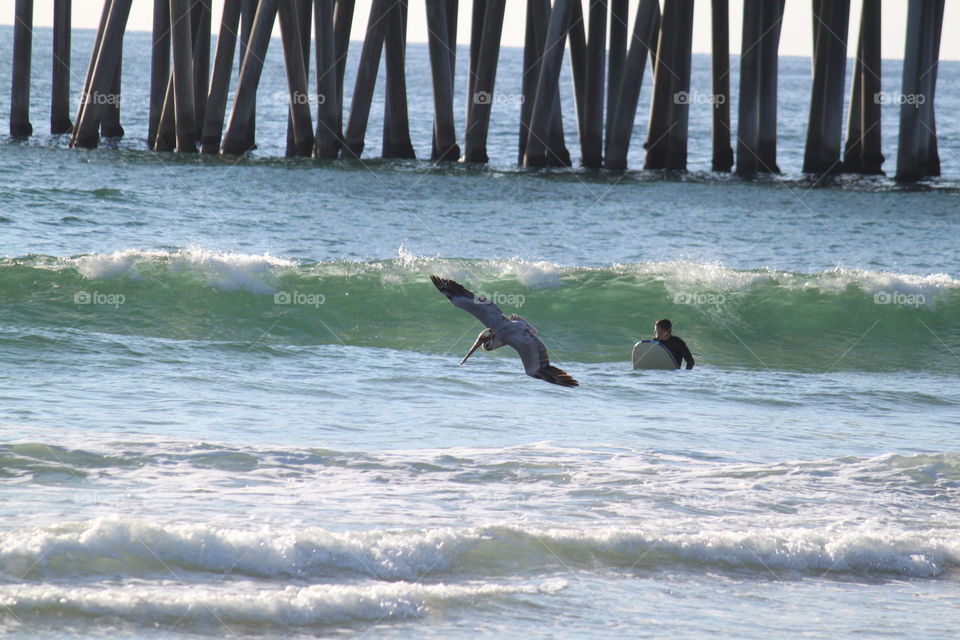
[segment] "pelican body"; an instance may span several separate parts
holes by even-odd
[[[580,384],[564,371],[550,364],[545,346],[537,336],[536,328],[519,315],[505,316],[497,305],[471,292],[455,281],[431,275],[431,281],[454,305],[468,312],[482,322],[486,328],[478,336],[475,342],[459,364],[462,365],[481,345],[485,351],[491,351],[507,345],[515,349],[520,356],[527,375],[555,384],[566,387],[576,387]]]

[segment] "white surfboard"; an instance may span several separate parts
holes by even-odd
[[[662,344],[655,340],[644,340],[634,345],[632,356],[633,367],[635,370],[640,369],[678,369],[679,365],[671,352]]]

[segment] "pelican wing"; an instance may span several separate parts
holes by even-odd
[[[525,331],[512,332],[505,339],[506,343],[515,349],[520,356],[527,375],[555,384],[567,387],[576,387],[580,384],[564,371],[550,364],[546,348],[542,341],[531,332]]]
[[[431,275],[431,280],[438,290],[442,293],[456,306],[474,316],[487,327],[491,329],[497,329],[510,322],[497,305],[487,301],[480,301],[476,295],[455,281]]]
[[[518,314],[511,314],[509,317],[510,321],[522,323],[535,337],[537,335],[537,331],[535,327],[531,324],[524,318]]]

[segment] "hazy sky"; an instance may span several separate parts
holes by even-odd
[[[811,0],[787,0],[780,50],[783,55],[811,56]],[[907,0],[886,0],[883,4],[882,27],[883,58],[903,58],[903,53]],[[508,0],[502,43],[507,46],[523,46],[526,0]],[[710,39],[710,2],[702,0],[695,5],[694,52],[709,53]],[[955,3],[947,3],[941,59],[960,59],[960,39],[954,41],[949,34],[958,32],[951,25],[960,26],[960,10]],[[102,4],[101,0],[74,0],[73,21],[76,28],[96,28]],[[424,0],[409,0],[410,14],[408,39],[412,42],[426,42],[426,30]],[[128,28],[138,30],[151,30],[153,0],[135,0]],[[739,52],[742,9],[742,0],[730,0],[731,53]],[[361,40],[372,0],[357,0],[353,36],[353,40]],[[470,0],[460,0],[460,13],[458,42],[465,44],[469,42],[470,16]],[[36,26],[49,26],[52,22],[52,2],[41,0],[36,2],[35,21]],[[854,0],[851,18],[851,35],[848,42],[851,55],[856,45],[860,11],[860,3]],[[0,0],[3,14],[0,18],[1,24],[11,24],[13,17],[13,0]],[[214,0],[214,25],[218,25],[224,0]],[[631,19],[639,0],[631,0]]]

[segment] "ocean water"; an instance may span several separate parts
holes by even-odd
[[[884,177],[814,180],[800,175],[810,61],[786,58],[780,64],[780,175],[744,181],[709,173],[709,120],[703,104],[693,105],[689,174],[516,170],[518,50],[504,48],[487,167],[379,161],[381,94],[376,99],[363,163],[284,160],[283,64],[274,42],[260,94],[257,152],[244,159],[151,154],[144,150],[149,35],[128,33],[123,118],[128,135],[95,151],[69,150],[65,139],[45,135],[49,30],[36,36],[33,139],[0,142],[0,607],[0,630],[9,638],[403,637],[656,638],[954,638],[960,622],[960,292],[957,119],[957,63],[943,63],[937,97],[943,177],[909,188]],[[554,362],[582,382],[571,391],[525,377],[513,352],[476,353],[462,368],[456,365],[482,327],[432,288],[429,274],[454,278],[536,324]],[[697,357],[694,371],[634,372],[629,348],[666,315]],[[423,45],[410,45],[411,130],[418,157],[428,157],[431,101]],[[888,172],[895,164],[896,108],[887,105],[883,122]],[[79,88],[92,33],[75,34],[73,89]],[[649,82],[647,77],[630,158],[640,167]],[[696,56],[694,91],[708,92],[709,58]],[[896,91],[899,62],[884,61],[885,90]],[[563,108],[569,147],[578,156],[570,101]],[[0,91],[0,131],[7,131],[8,94]],[[10,51],[10,28],[2,28],[0,51]]]

